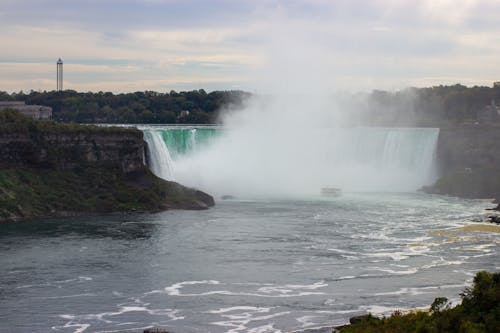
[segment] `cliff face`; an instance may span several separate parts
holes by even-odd
[[[78,167],[89,165],[116,166],[125,173],[141,170],[143,166],[144,146],[142,132],[131,129],[124,131],[120,129],[115,130],[103,129],[102,131],[81,129],[76,131],[26,131],[0,133],[0,167],[18,166],[42,168],[49,168],[62,171],[72,170]]]
[[[463,197],[476,198],[500,198],[500,126],[488,124],[476,125],[472,124],[458,127],[442,128],[439,135],[437,151],[437,157],[440,173],[440,177],[434,185],[424,188],[424,191],[431,193],[446,194]]]
[[[445,172],[450,170],[463,169],[469,168],[470,169],[482,168],[488,166],[500,166],[500,125],[464,125],[464,126],[449,128],[442,128],[439,135],[437,155],[438,153],[438,160],[441,171]]]
[[[155,176],[143,163],[145,147],[142,132],[134,129],[61,124],[45,121],[35,121],[11,111],[1,111],[0,116],[0,221],[25,219],[39,217],[116,213],[135,211],[149,212],[170,209],[206,209],[214,204],[213,197],[195,189],[188,188],[174,182],[168,182]]]

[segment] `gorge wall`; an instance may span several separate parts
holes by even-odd
[[[437,157],[440,177],[434,185],[424,188],[425,192],[472,198],[500,198],[500,124],[468,124],[463,126],[441,128],[438,140]]]
[[[42,129],[34,127],[28,130],[13,130],[0,132],[0,167],[17,166],[44,168],[50,168],[63,171],[77,168],[87,165],[99,165],[119,168],[124,173],[139,171],[143,169],[144,144],[142,132],[134,129],[108,128],[100,128],[79,126],[75,128],[61,128],[57,127]]]

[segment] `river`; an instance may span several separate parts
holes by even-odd
[[[485,201],[459,199],[415,193],[375,193],[345,192],[339,197],[311,197],[282,200],[218,200],[215,207],[206,211],[168,211],[154,214],[50,219],[0,225],[0,332],[24,331],[39,332],[139,332],[146,327],[161,327],[177,332],[286,332],[345,323],[349,317],[369,311],[378,314],[401,308],[411,308],[429,305],[435,297],[444,296],[456,301],[478,270],[498,271],[500,261],[498,233],[480,231],[482,224],[471,222],[488,214],[484,209],[493,205]],[[476,227],[464,229],[467,224]]]

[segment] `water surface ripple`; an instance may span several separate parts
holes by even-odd
[[[483,201],[465,200],[420,194],[366,194],[346,193],[338,198],[315,198],[293,201],[222,201],[206,212],[171,211],[155,214],[45,220],[0,225],[0,332],[22,331],[39,332],[136,332],[145,327],[158,326],[178,332],[285,332],[344,323],[351,316],[367,312],[384,313],[396,308],[412,308],[430,304],[436,296],[445,296],[454,300],[478,270],[499,270],[498,234],[459,229],[487,213],[483,209],[492,205]]]

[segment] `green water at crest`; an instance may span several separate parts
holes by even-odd
[[[156,130],[160,133],[168,148],[172,158],[174,159],[178,156],[201,150],[215,139],[221,135],[222,131],[223,130],[211,128],[179,128],[181,129],[174,128],[162,129]]]

